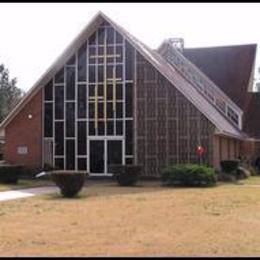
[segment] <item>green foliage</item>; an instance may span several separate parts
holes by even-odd
[[[162,171],[161,176],[162,183],[165,185],[173,186],[194,187],[201,187],[214,186],[216,183],[216,177],[214,169],[203,165],[189,164],[181,164],[177,165],[174,165],[167,167]]]
[[[68,197],[70,198],[76,196],[76,195],[82,188],[84,184],[86,177],[86,173],[82,172],[68,171],[58,170],[60,171],[52,171],[50,177],[51,175],[51,178],[54,182],[60,189],[61,193],[64,197]]]
[[[12,79],[9,79],[9,72],[2,63],[1,65],[0,63],[0,122],[4,119],[13,108],[20,100],[23,94],[22,90],[15,86],[17,82],[16,78]]]
[[[222,171],[228,174],[233,174],[235,175],[239,165],[239,160],[222,160],[220,163]]]
[[[13,165],[0,165],[0,182],[2,183],[11,184],[11,183],[15,184],[17,183],[19,178],[22,174],[24,170],[23,166]]]
[[[109,169],[113,174],[113,178],[122,186],[130,186],[134,185],[138,181],[142,168],[141,166],[137,165],[110,165]]]

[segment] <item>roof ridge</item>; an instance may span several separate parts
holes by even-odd
[[[144,43],[140,41],[126,30],[108,17],[100,11],[95,15],[79,34],[70,44],[65,50],[34,85],[29,91],[29,93],[15,108],[0,125],[0,129],[5,127],[14,117],[19,112],[18,109],[22,109],[26,103],[36,92],[44,86],[52,75],[57,72],[59,68],[70,57],[63,57],[75,52],[84,39],[85,40],[91,32],[91,30],[95,29],[100,22],[98,18],[104,19],[108,22],[132,44],[136,49],[139,52],[165,77],[170,81],[172,85],[176,87],[183,95],[223,133],[229,132],[231,135],[239,138],[243,138],[242,132],[233,125],[200,93],[194,88],[190,87],[191,83],[162,57],[158,52],[154,51]],[[215,119],[218,117],[219,121]]]

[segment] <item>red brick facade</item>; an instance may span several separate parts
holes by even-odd
[[[4,152],[4,158],[8,163],[15,164],[22,164],[28,167],[32,168],[36,168],[41,167],[42,159],[42,91],[39,91],[25,106],[10,123],[5,129],[5,138],[6,142]],[[18,154],[18,147],[20,146],[27,147],[29,153],[25,154]],[[32,119],[29,119],[28,115],[32,115]]]

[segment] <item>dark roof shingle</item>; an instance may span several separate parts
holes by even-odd
[[[197,48],[188,48],[183,50],[183,55],[187,58],[193,63],[213,81],[242,109],[244,108],[245,94],[247,93],[252,70],[254,66],[256,50],[256,44],[250,44],[246,45],[241,45],[213,47]]]

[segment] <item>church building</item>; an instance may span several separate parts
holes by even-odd
[[[200,48],[185,48],[182,39],[171,38],[164,40],[156,50],[149,48],[100,11],[35,84],[2,123],[0,127],[5,139],[4,160],[11,164],[21,164],[29,168],[39,168],[49,165],[68,170],[86,171],[92,176],[110,176],[109,164],[137,164],[143,166],[142,176],[157,177],[162,169],[169,164],[202,162],[219,170],[221,160],[242,158],[253,160],[260,155],[260,93],[253,92],[253,80],[256,51],[256,44]],[[205,150],[202,156],[197,155],[199,146]]]

